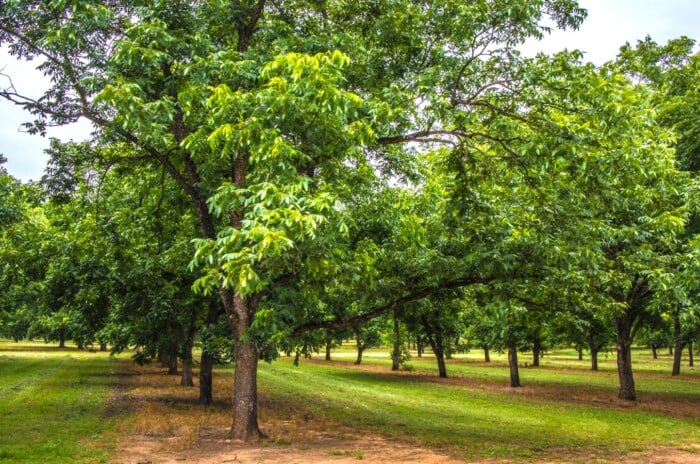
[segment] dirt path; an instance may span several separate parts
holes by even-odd
[[[244,443],[227,439],[227,432],[230,426],[230,411],[227,399],[222,396],[209,409],[197,404],[192,390],[177,386],[177,378],[165,375],[162,370],[153,367],[143,368],[131,367],[115,390],[106,412],[111,416],[118,416],[120,438],[112,464],[146,464],[191,463],[199,464],[242,463],[294,464],[299,463],[405,463],[454,464],[468,462],[479,464],[502,464],[516,462],[536,462],[546,464],[580,464],[594,462],[598,464],[700,464],[700,444],[682,450],[661,448],[649,451],[610,456],[565,450],[562,454],[535,461],[506,459],[494,460],[459,460],[445,451],[426,449],[417,444],[364,433],[313,415],[299,405],[290,405],[265,395],[260,395],[260,419],[266,430],[275,431],[270,437],[255,443]],[[232,390],[231,380],[218,378],[215,391],[227,393]]]

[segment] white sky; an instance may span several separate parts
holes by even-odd
[[[588,10],[589,15],[579,31],[557,31],[541,42],[530,42],[522,49],[526,53],[533,54],[539,50],[549,53],[564,49],[579,49],[585,53],[584,59],[599,64],[615,57],[621,45],[627,42],[634,43],[648,35],[659,43],[684,35],[700,41],[700,0],[579,0],[580,5]],[[0,152],[9,159],[5,166],[11,175],[23,181],[41,178],[47,157],[42,153],[49,145],[48,139],[20,132],[20,124],[31,119],[20,108],[0,99]],[[45,86],[46,78],[36,71],[31,63],[19,63],[9,56],[5,50],[0,50],[0,70],[12,77],[15,86],[19,92],[36,93]],[[56,137],[66,141],[71,139],[80,140],[87,138],[90,131],[90,125],[84,121],[69,127],[49,130],[49,137]],[[7,87],[7,81],[0,76],[0,86]]]

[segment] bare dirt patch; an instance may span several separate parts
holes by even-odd
[[[120,421],[120,438],[112,464],[158,464],[183,462],[202,464],[227,463],[268,463],[272,464],[315,463],[349,463],[353,462],[453,464],[462,462],[438,451],[428,450],[412,444],[393,441],[383,437],[363,434],[313,414],[299,405],[287,404],[263,394],[260,395],[260,421],[265,431],[272,431],[269,437],[252,443],[246,443],[226,438],[230,425],[230,408],[224,394],[232,391],[231,379],[217,378],[215,388],[222,398],[216,398],[213,405],[205,408],[196,402],[196,393],[193,389],[177,386],[179,379],[165,374],[163,370],[153,367],[132,367],[113,394],[107,410],[111,416],[120,411],[126,415]]]
[[[264,394],[260,394],[260,423],[270,437],[251,443],[244,443],[226,438],[231,423],[229,397],[232,390],[232,378],[215,377],[215,403],[207,408],[196,402],[197,392],[191,388],[179,387],[179,377],[166,375],[164,370],[151,366],[143,368],[132,366],[122,377],[118,388],[114,391],[106,414],[118,417],[120,438],[112,464],[217,463],[259,463],[282,464],[307,463],[408,463],[451,464],[465,462],[484,464],[503,464],[513,462],[528,462],[528,459],[505,459],[459,460],[442,450],[427,449],[414,442],[400,441],[348,427],[313,414],[301,404],[291,404]],[[547,464],[563,463],[634,464],[700,464],[700,443],[683,450],[662,448],[611,456],[588,451],[577,452],[567,449],[530,461]],[[599,399],[596,392],[577,393],[577,401],[592,403],[600,401],[610,408],[609,399]],[[432,377],[401,373],[418,381],[434,381]],[[446,379],[450,383],[470,384],[468,379]],[[564,395],[554,387],[545,387],[554,389],[548,395]],[[531,394],[523,389],[518,395]],[[485,388],[502,388],[496,384]],[[680,413],[667,404],[673,413]],[[535,394],[543,394],[542,387]]]

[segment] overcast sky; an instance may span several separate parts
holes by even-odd
[[[700,40],[700,0],[579,0],[580,5],[588,10],[589,16],[579,31],[556,31],[544,41],[527,43],[523,50],[527,53],[542,51],[549,53],[566,48],[583,50],[585,60],[600,64],[615,57],[621,45],[627,42],[634,43],[649,34],[656,42],[663,43],[670,39],[684,35]],[[48,139],[21,133],[20,124],[30,119],[22,110],[1,99],[0,104],[0,152],[8,158],[5,168],[15,177],[24,181],[41,178],[46,160],[43,150],[48,147]],[[4,51],[0,49],[0,71],[11,76],[18,91],[36,95],[45,85],[45,78],[33,69],[33,64],[17,62]],[[84,122],[66,128],[54,129],[49,132],[49,137],[57,137],[63,140],[80,140],[88,137],[90,125]],[[7,81],[0,76],[0,86],[7,87]]]

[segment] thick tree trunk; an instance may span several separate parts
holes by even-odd
[[[540,361],[542,346],[541,341],[539,337],[536,337],[533,342],[533,360],[532,364],[535,368],[540,366]]]
[[[672,356],[673,356],[674,352],[673,350],[673,346],[669,346],[669,355]]]
[[[423,341],[422,340],[418,340],[417,339],[416,344],[417,357],[421,358],[424,350],[423,343]]]
[[[235,344],[234,352],[235,358],[233,407],[233,422],[230,434],[231,438],[245,441],[262,436],[258,423],[257,408],[257,374],[259,354],[253,340],[247,339],[243,336],[251,325],[255,310],[254,305],[249,298],[233,295],[232,300],[233,305],[232,312],[227,308]]]
[[[490,350],[488,345],[481,345],[482,348],[484,353],[484,362],[486,363],[490,363]]]
[[[330,329],[326,329],[325,334],[325,360],[327,361],[331,361],[331,352],[332,338]]]
[[[391,357],[392,359],[392,371],[397,371],[400,367],[401,345],[399,321],[395,310],[393,313],[393,348]]]
[[[583,348],[581,347],[577,347],[578,359],[580,361],[584,360],[583,359]]]
[[[107,344],[105,343],[101,343],[100,346],[100,351],[102,352],[106,352],[107,350]]]
[[[651,347],[652,351],[652,356],[654,360],[657,360],[658,358],[658,348],[656,345],[652,345]]]
[[[66,345],[65,344],[66,341],[64,333],[61,331],[59,334],[59,348],[65,348]]]
[[[672,368],[672,376],[676,376],[680,375],[681,365],[682,352],[684,345],[681,336],[681,331],[680,320],[678,312],[673,314],[673,334],[675,346],[673,363]]]
[[[239,336],[235,348],[234,396],[233,401],[233,422],[230,434],[232,438],[245,441],[262,435],[259,428],[257,414],[257,382],[258,352],[252,341],[241,341]]]
[[[619,391],[618,398],[625,400],[632,401],[636,400],[636,391],[632,368],[631,347],[632,342],[631,335],[631,323],[628,316],[624,315],[616,318],[617,339],[616,343],[617,355],[617,366],[619,381]]]
[[[183,361],[183,367],[181,381],[181,386],[194,387],[193,374],[193,361],[191,351],[189,355]]]
[[[177,355],[171,354],[169,354],[165,356],[167,359],[168,375],[177,375],[179,374],[178,369],[178,359]]]
[[[510,375],[510,386],[515,388],[516,387],[521,387],[519,375],[518,362],[517,349],[514,345],[508,347],[508,356]]]
[[[200,371],[199,376],[200,382],[199,387],[199,402],[208,405],[213,402],[213,367],[215,363],[215,359],[213,355],[208,352],[209,351],[204,350],[201,355],[200,364]]]

